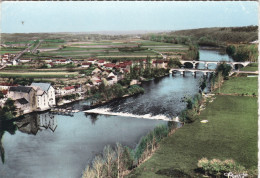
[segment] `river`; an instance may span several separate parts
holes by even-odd
[[[91,162],[95,155],[101,153],[105,145],[115,145],[116,141],[133,148],[138,144],[139,139],[157,126],[163,124],[167,124],[167,122],[162,120],[146,119],[120,116],[120,113],[131,113],[133,115],[144,115],[164,117],[169,118],[175,117],[187,106],[183,99],[186,97],[191,97],[198,93],[202,74],[198,74],[195,79],[190,73],[184,76],[178,75],[170,75],[151,81],[142,83],[142,87],[146,90],[144,94],[113,102],[97,109],[108,109],[114,113],[119,113],[117,116],[113,116],[93,114],[89,115],[84,113],[82,106],[88,104],[85,100],[70,105],[75,109],[81,110],[73,116],[54,115],[48,112],[37,114],[28,114],[24,120],[17,121],[18,130],[12,130],[13,135],[4,129],[0,132],[2,137],[0,148],[3,150],[1,156],[4,163],[0,163],[0,178],[44,178],[49,177],[54,178],[58,177],[69,178],[79,178],[86,165]],[[223,55],[213,50],[200,49],[200,60],[215,61],[223,59],[227,61],[231,60],[227,55]],[[179,123],[175,123],[177,128]]]

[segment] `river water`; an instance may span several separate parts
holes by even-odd
[[[11,134],[4,127],[0,132],[2,153],[1,156],[4,163],[0,163],[0,177],[3,178],[44,178],[49,177],[54,178],[58,177],[69,178],[79,178],[86,165],[98,154],[102,151],[105,145],[115,145],[116,141],[133,148],[138,144],[139,139],[153,129],[158,125],[167,124],[167,122],[162,120],[146,119],[137,118],[133,117],[113,116],[93,114],[89,115],[83,112],[82,106],[88,104],[85,100],[70,105],[75,109],[81,110],[72,116],[55,115],[51,113],[47,112],[40,114],[31,114],[26,116],[23,120],[17,121],[18,130]],[[184,101],[184,97],[191,97],[198,93],[202,74],[198,74],[196,78],[190,74],[184,76],[178,75],[171,75],[141,84],[145,90],[144,94],[113,102],[97,109],[108,109],[114,113],[130,113],[133,115],[147,115],[164,117],[169,118],[176,117],[186,106]],[[215,61],[224,59],[226,61],[232,60],[226,55],[222,55],[217,51],[200,49],[200,60]],[[177,128],[179,123],[175,123]]]

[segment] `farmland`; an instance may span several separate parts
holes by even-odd
[[[175,53],[180,55],[184,52],[188,50],[188,47],[183,45],[158,42],[143,40],[133,39],[135,40],[121,41],[113,41],[113,40],[85,42],[66,42],[62,43],[52,42],[43,42],[38,49],[40,52],[37,56],[44,57],[52,56],[55,57],[61,57],[82,58],[92,57],[111,58],[137,58],[149,56],[153,57],[160,56],[160,53],[169,52]],[[142,50],[126,52],[119,49],[123,48],[136,48],[138,47]]]

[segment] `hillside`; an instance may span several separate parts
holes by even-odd
[[[213,40],[224,43],[246,43],[254,41],[258,39],[258,26],[247,26],[245,27],[235,27],[215,28],[202,28],[198,29],[184,30],[172,32],[169,32],[168,35],[181,36],[189,36],[194,38],[199,41],[201,39],[206,37]]]

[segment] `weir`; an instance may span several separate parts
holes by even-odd
[[[150,119],[159,120],[170,121],[179,122],[179,118],[178,117],[172,118],[170,118],[164,115],[157,115],[153,116],[150,114],[141,115],[137,115],[129,113],[119,112],[113,112],[109,110],[111,109],[107,108],[94,108],[96,109],[92,109],[84,111],[82,112],[88,113],[92,113],[106,115],[121,116],[126,117],[130,117],[146,119]]]

